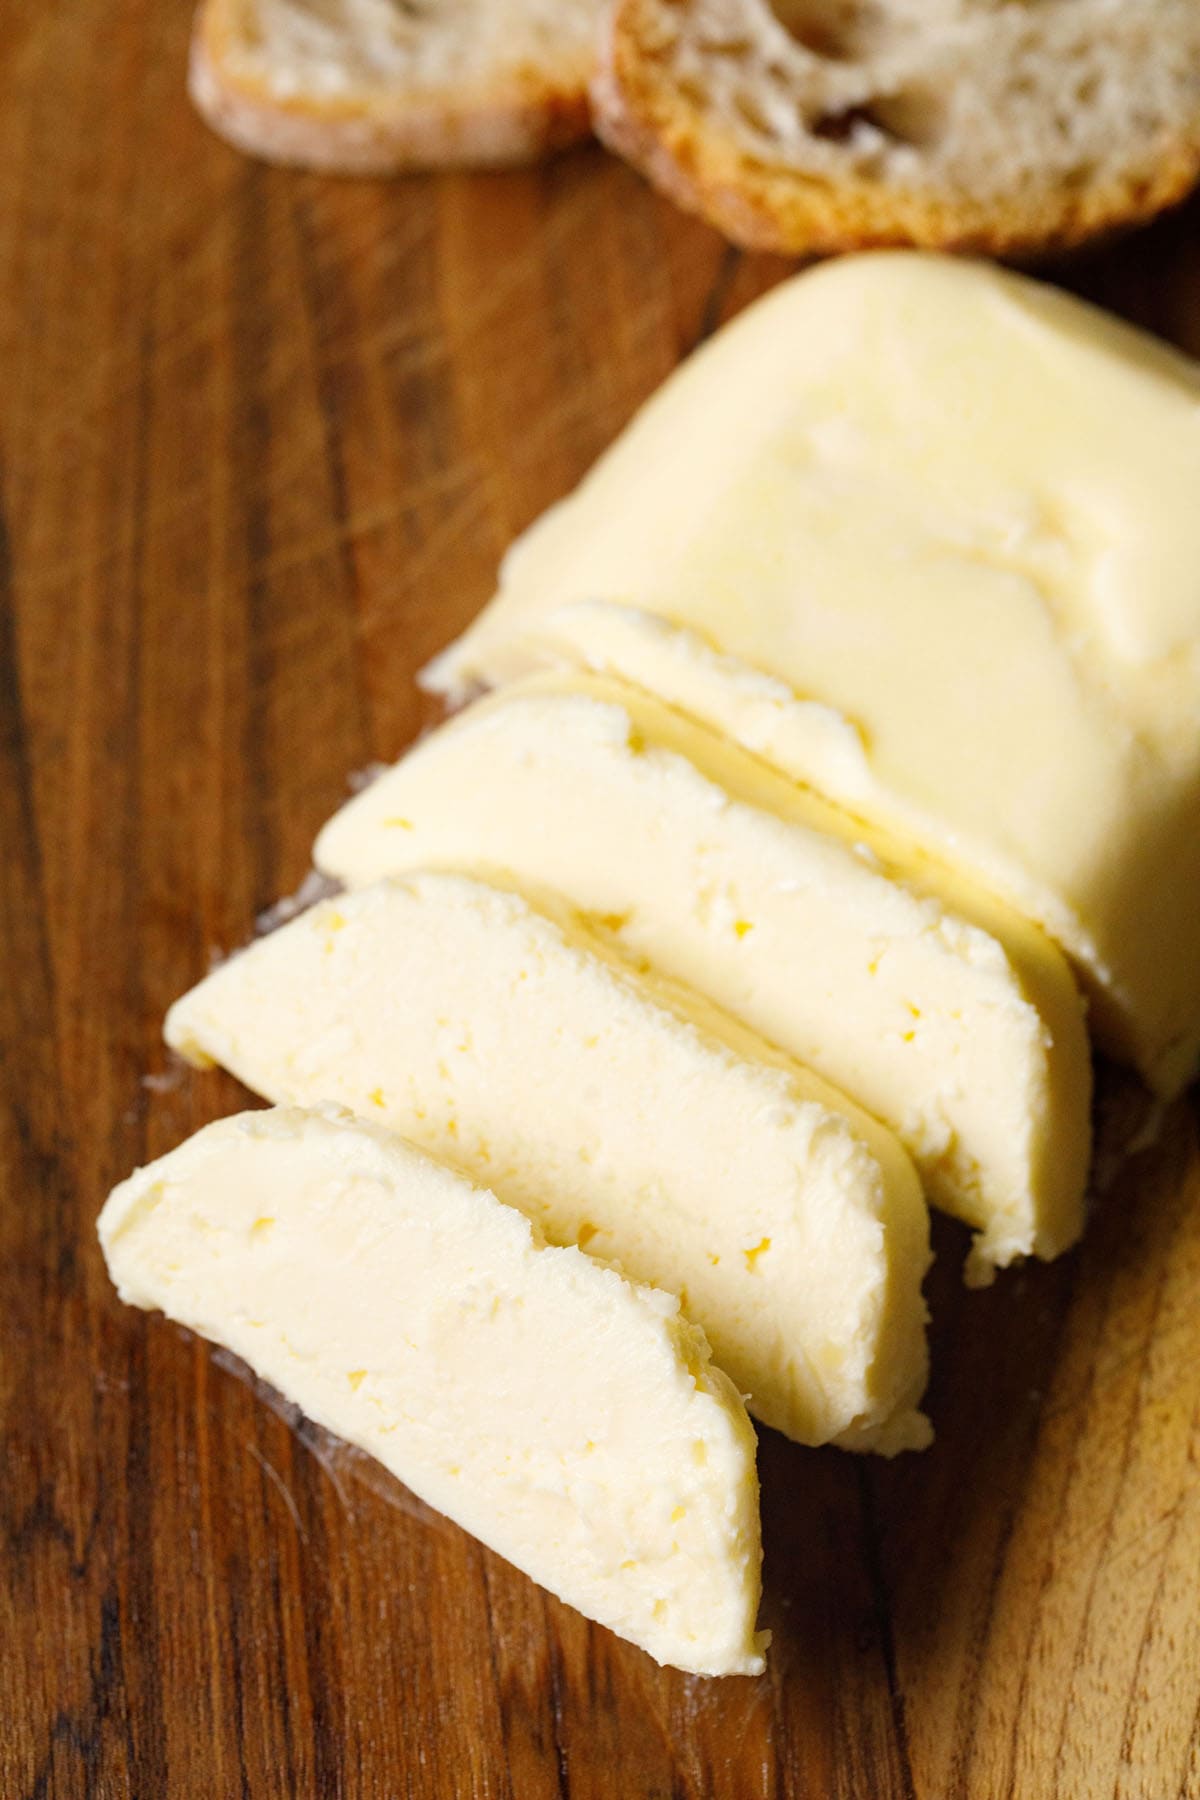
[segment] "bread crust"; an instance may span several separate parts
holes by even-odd
[[[234,71],[230,55],[232,30],[220,0],[203,0],[195,18],[188,69],[188,90],[197,109],[212,129],[239,150],[278,164],[331,173],[374,176],[436,168],[513,166],[529,163],[590,133],[586,67],[565,58],[563,68],[533,79],[435,91],[419,98],[282,96]]]
[[[638,33],[639,0],[616,0],[604,32],[590,90],[594,128],[601,141],[636,167],[678,205],[707,219],[731,240],[747,248],[789,255],[815,255],[860,249],[910,246],[1015,257],[1072,248],[1099,234],[1141,223],[1185,197],[1200,178],[1200,116],[1191,131],[1161,148],[1143,169],[1130,169],[1120,180],[1074,187],[1058,182],[1010,197],[978,199],[848,176],[827,176],[765,167],[663,80],[641,52]]]

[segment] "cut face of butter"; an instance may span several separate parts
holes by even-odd
[[[113,1191],[98,1227],[110,1270],[123,1300],[167,1315],[234,1351],[313,1419],[374,1455],[412,1489],[564,1600],[667,1663],[701,1674],[760,1671],[764,1641],[755,1633],[760,1563],[754,1433],[735,1389],[710,1363],[707,1344],[668,1295],[635,1285],[574,1249],[548,1249],[524,1216],[389,1133],[328,1113],[249,1112],[211,1126]]]
[[[513,547],[494,603],[426,675],[440,692],[508,677],[556,646],[638,682],[717,726],[853,811],[960,865],[1038,922],[1070,953],[1092,994],[1098,1035],[1168,1094],[1193,1070],[1200,1030],[1200,374],[1195,366],[1077,301],[1007,272],[927,255],[887,253],[836,260],[780,286],[707,344],[660,391],[578,489]],[[593,606],[571,617],[562,608],[591,600],[642,609],[614,619]]]
[[[641,1280],[675,1291],[757,1416],[802,1441],[892,1450],[925,1443],[929,1426],[916,1408],[927,1372],[921,1282],[928,1260],[928,1222],[914,1169],[890,1133],[696,997],[640,977],[568,917],[539,912],[515,894],[453,875],[414,874],[323,903],[226,963],[170,1010],[167,1040],[192,1061],[216,1060],[275,1102],[336,1101],[446,1156],[530,1215],[553,1243],[577,1243]]]
[[[1080,1230],[1089,1145],[1090,1057],[1079,997],[1064,959],[1039,930],[946,871],[897,848],[751,757],[638,691],[593,677],[555,674],[526,678],[449,722],[347,805],[321,833],[314,856],[320,869],[353,887],[414,866],[488,867],[520,887],[552,889],[615,932],[622,950],[691,985],[838,1086],[895,1130],[919,1167],[932,1198],[980,1230],[969,1273],[979,1279],[1020,1254],[1056,1255]]]

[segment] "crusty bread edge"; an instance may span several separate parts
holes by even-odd
[[[820,254],[904,245],[1014,257],[1069,249],[1098,234],[1139,224],[1183,198],[1200,178],[1200,117],[1193,135],[1168,144],[1145,175],[1081,189],[1048,188],[1019,202],[951,202],[933,193],[863,181],[774,173],[756,162],[730,137],[694,117],[694,110],[665,92],[641,63],[631,26],[640,0],[618,0],[610,15],[590,88],[593,125],[601,142],[631,163],[676,204],[703,217],[742,247],[790,255]]]
[[[203,0],[195,17],[188,68],[188,91],[200,115],[215,132],[239,150],[274,163],[328,173],[380,175],[435,168],[515,166],[528,163],[587,136],[590,130],[585,70],[570,85],[514,86],[508,93],[494,85],[478,92],[452,91],[392,108],[335,100],[283,99],[231,75],[224,51],[224,31],[216,2]]]

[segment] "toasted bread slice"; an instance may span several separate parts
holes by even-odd
[[[900,243],[1016,254],[1072,245],[1101,230],[1142,220],[1182,197],[1200,176],[1200,6],[1186,0],[843,0],[615,0],[591,91],[598,134],[677,200],[744,245],[796,254]]]
[[[197,16],[189,75],[191,97],[209,124],[236,147],[276,162],[351,174],[380,174],[424,167],[521,164],[588,133],[586,83],[593,64],[599,0],[265,0],[204,0]]]

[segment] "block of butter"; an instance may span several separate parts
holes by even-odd
[[[704,1335],[682,1319],[675,1298],[632,1283],[574,1248],[549,1248],[522,1214],[386,1131],[327,1113],[284,1110],[242,1114],[210,1126],[115,1189],[101,1215],[98,1229],[111,1273],[123,1300],[167,1315],[235,1352],[314,1420],[370,1452],[419,1495],[577,1609],[675,1667],[703,1674],[756,1673],[765,1641],[755,1630],[761,1567],[754,1432],[732,1383],[711,1365]]]
[[[993,268],[911,252],[837,259],[780,286],[720,333],[667,382],[579,488],[513,547],[492,607],[427,673],[428,685],[449,693],[508,677],[555,648],[634,680],[705,719],[852,811],[959,865],[1044,927],[1070,955],[1091,994],[1098,1037],[1168,1095],[1194,1071],[1200,1027],[1200,369],[1155,342],[1054,290]]]
[[[694,987],[840,1088],[895,1131],[916,1162],[931,1198],[978,1229],[968,1275],[977,1280],[1023,1253],[1052,1257],[1075,1241],[1081,1228],[1090,1134],[1090,1055],[1078,992],[1062,955],[1038,929],[950,872],[901,848],[643,692],[601,678],[564,672],[530,676],[460,714],[352,800],[321,832],[314,855],[318,868],[352,887],[419,866],[489,868],[522,888],[552,889],[614,933],[623,951]]]
[[[928,1220],[915,1171],[894,1137],[847,1101],[695,996],[635,972],[568,915],[537,910],[517,894],[457,876],[416,872],[318,905],[219,968],[170,1010],[167,1040],[192,1061],[216,1060],[274,1102],[337,1102],[447,1157],[530,1215],[553,1243],[577,1243],[638,1279],[675,1292],[758,1417],[802,1441],[890,1451],[926,1443],[929,1425],[917,1408],[927,1369],[921,1282],[928,1262]]]

